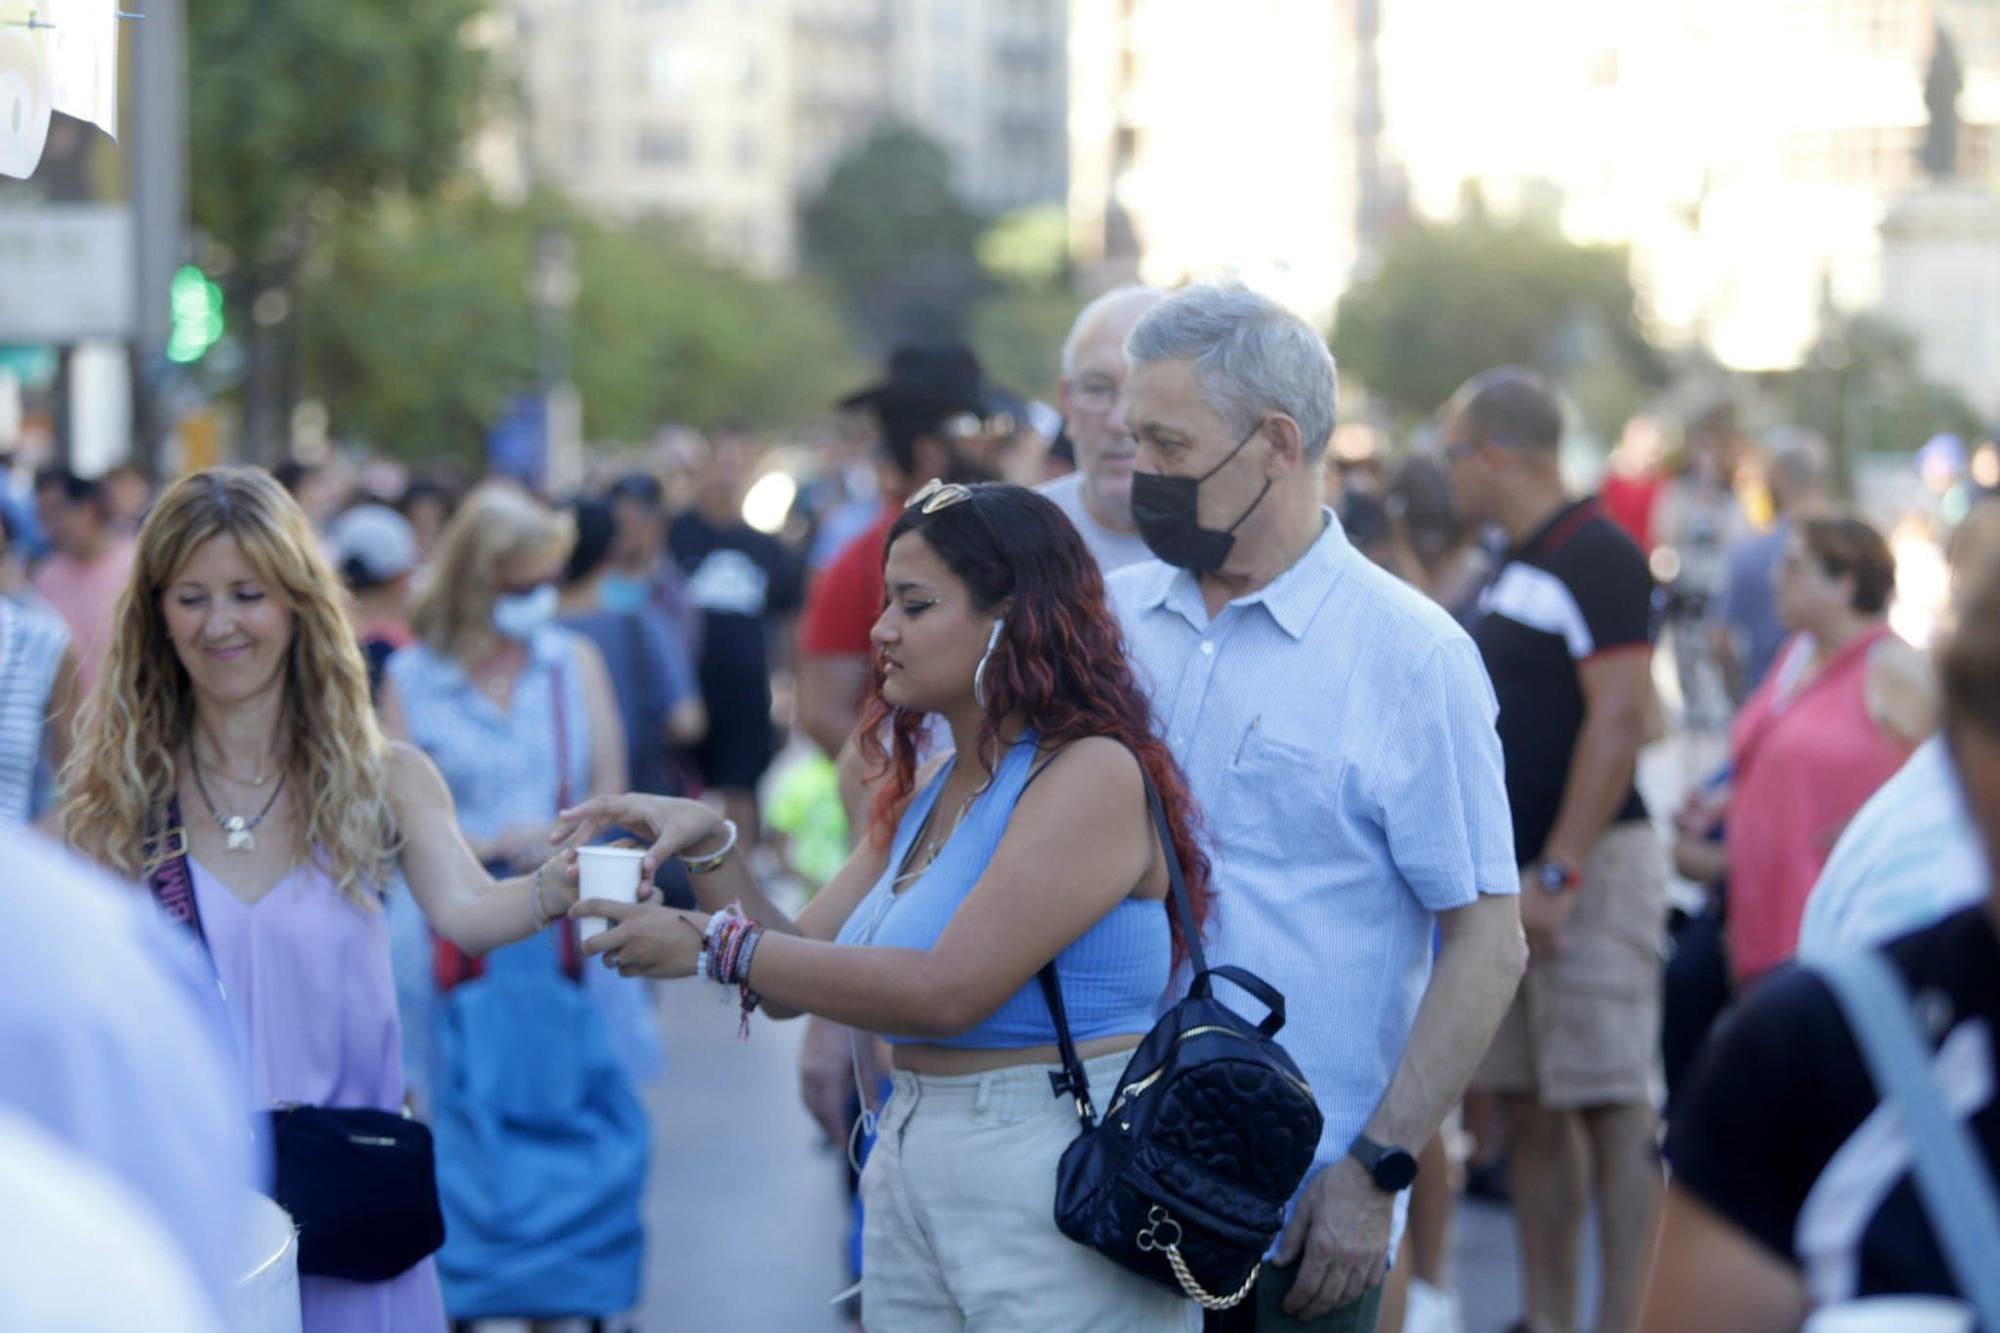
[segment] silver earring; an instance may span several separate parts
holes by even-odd
[[[986,703],[983,686],[983,677],[995,651],[1004,627],[1004,619],[997,619],[990,634],[986,649],[975,670],[974,685],[975,700],[980,709],[984,710]]]

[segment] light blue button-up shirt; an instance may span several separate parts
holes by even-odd
[[[1279,1039],[1312,1083],[1325,1119],[1314,1170],[1340,1158],[1375,1111],[1400,1060],[1430,974],[1434,914],[1472,904],[1479,895],[1519,892],[1494,695],[1476,648],[1449,615],[1354,550],[1331,511],[1323,534],[1300,561],[1263,589],[1209,616],[1195,575],[1155,562],[1120,570],[1110,581],[1112,596],[1153,703],[1155,722],[1181,765],[1206,821],[1217,898],[1206,938],[1211,965],[1236,964],[1262,976],[1287,996],[1289,1020]]]
[[[26,829],[6,831],[0,873],[0,1112],[17,1113],[130,1188],[170,1237],[219,1309],[245,1266],[250,1187],[262,1178],[245,1109],[250,1100],[212,968],[185,931],[167,921],[141,887],[116,882]],[[117,1255],[106,1254],[105,1277],[116,1281]]]

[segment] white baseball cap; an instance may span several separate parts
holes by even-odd
[[[414,529],[403,516],[391,508],[376,504],[362,504],[339,514],[328,527],[327,538],[337,570],[350,584],[362,587],[379,586],[410,572],[418,563],[419,553]]]

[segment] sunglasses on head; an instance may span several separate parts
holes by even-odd
[[[968,485],[957,483],[947,483],[940,479],[933,479],[911,496],[905,503],[904,509],[916,508],[926,516],[933,515],[972,498],[972,490]]]
[[[965,502],[973,500],[976,486],[934,479],[914,493],[905,503],[904,511],[915,509],[925,516],[932,516]],[[1004,546],[999,531],[980,505],[972,504],[971,511],[994,543]]]

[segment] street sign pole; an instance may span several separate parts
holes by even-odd
[[[186,117],[187,71],[184,0],[144,0],[143,17],[122,25],[132,45],[134,93],[125,131],[134,214],[135,280],[133,359],[135,461],[156,479],[165,464],[161,451],[172,424],[161,391],[172,319],[170,291],[174,274],[185,257],[188,204]]]

